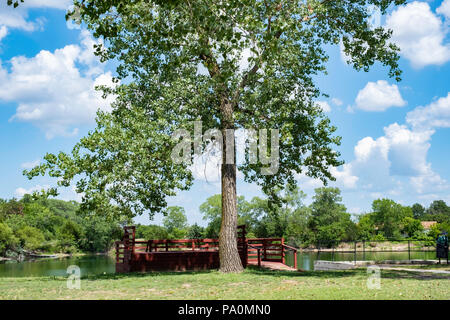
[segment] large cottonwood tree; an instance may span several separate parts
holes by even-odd
[[[315,85],[314,77],[326,75],[327,46],[342,44],[349,62],[355,69],[366,71],[377,61],[388,68],[389,76],[400,79],[398,48],[389,42],[391,32],[380,27],[374,29],[368,22],[370,6],[379,8],[383,14],[390,6],[404,4],[404,0],[216,0],[75,0],[75,13],[69,16],[83,22],[95,37],[103,38],[105,45],[95,48],[103,61],[112,60],[118,62],[117,77],[124,83],[113,90],[106,90],[104,94],[115,94],[117,98],[111,114],[99,113],[97,129],[81,140],[71,154],[47,155],[43,164],[27,173],[29,177],[46,174],[59,178],[59,184],[66,187],[78,176],[77,190],[84,193],[83,208],[102,213],[114,203],[115,207],[132,216],[146,211],[152,214],[166,206],[165,198],[178,190],[188,189],[193,180],[187,164],[172,163],[170,154],[175,142],[170,137],[175,130],[182,128],[192,130],[192,121],[201,120],[205,129],[221,128],[226,145],[235,137],[225,134],[226,130],[242,128],[278,129],[280,150],[279,167],[275,175],[261,174],[262,162],[254,163],[247,157],[241,168],[247,182],[259,183],[266,194],[288,183],[294,183],[294,175],[301,173],[326,181],[333,178],[329,169],[341,164],[333,147],[340,144],[340,138],[333,135],[335,130],[316,102],[323,92]],[[222,222],[220,236],[220,269],[224,272],[238,272],[242,270],[236,243],[237,206],[236,185],[236,164],[223,162],[221,169],[222,193]],[[224,148],[222,158],[227,160],[227,154],[235,151]]]

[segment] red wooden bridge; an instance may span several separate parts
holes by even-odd
[[[219,239],[191,239],[169,240],[135,240],[135,226],[125,227],[123,240],[116,242],[116,273],[123,273],[131,272],[164,271],[206,270],[219,268]],[[284,238],[260,238],[250,239],[246,238],[245,226],[239,226],[237,230],[237,244],[243,266],[254,265],[271,269],[282,270],[297,270],[297,249],[284,244]],[[294,268],[287,266],[285,260],[286,252],[290,250],[294,253]]]

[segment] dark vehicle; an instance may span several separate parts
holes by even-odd
[[[441,259],[446,259],[448,265],[448,258],[449,246],[447,232],[442,232],[438,237],[436,243],[436,256],[439,260],[439,264],[441,261]]]

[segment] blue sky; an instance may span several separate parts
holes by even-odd
[[[317,83],[331,97],[318,100],[343,138],[339,150],[346,165],[332,170],[338,180],[330,185],[341,187],[344,202],[350,212],[356,214],[368,211],[373,200],[380,197],[387,197],[406,205],[417,202],[427,205],[433,200],[443,199],[450,203],[450,38],[450,0],[436,1],[413,1],[381,18],[380,23],[394,30],[393,39],[402,49],[400,65],[404,72],[400,84],[388,78],[386,69],[376,64],[369,73],[357,72],[347,65],[339,46],[329,48],[328,75],[317,77]],[[46,177],[28,181],[22,174],[22,170],[37,164],[47,152],[70,151],[73,145],[93,127],[96,108],[108,110],[110,101],[104,101],[93,88],[97,84],[109,84],[115,68],[110,64],[100,64],[92,52],[92,44],[96,42],[87,31],[65,24],[65,10],[70,4],[71,0],[29,0],[26,5],[13,11],[2,2],[0,6],[0,135],[1,139],[0,158],[0,198],[21,197],[24,193],[54,185],[55,181]],[[201,166],[193,170],[197,178],[192,189],[169,200],[170,204],[184,206],[190,223],[205,224],[198,210],[199,205],[209,196],[221,192],[214,165],[207,166],[207,182]],[[315,188],[321,186],[321,182],[299,175],[299,185],[309,196],[305,203],[310,203]],[[246,184],[241,179],[238,183],[238,193],[250,198],[261,194],[258,186]],[[79,196],[70,188],[62,191],[60,198],[80,200]],[[148,217],[139,217],[137,222],[148,223]],[[156,224],[161,221],[161,215],[155,217]]]

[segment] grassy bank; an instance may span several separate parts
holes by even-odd
[[[364,269],[334,272],[287,272],[250,269],[241,274],[222,274],[216,271],[191,273],[161,273],[118,275],[107,275],[83,278],[80,290],[70,290],[66,288],[66,278],[61,277],[19,278],[0,278],[0,299],[450,299],[450,277],[434,275],[428,275],[397,271],[382,271],[381,290],[367,290],[367,283],[368,275]]]
[[[422,265],[394,265],[391,267],[405,268],[423,270],[435,270],[450,271],[450,265],[446,265],[445,260],[442,264]]]

